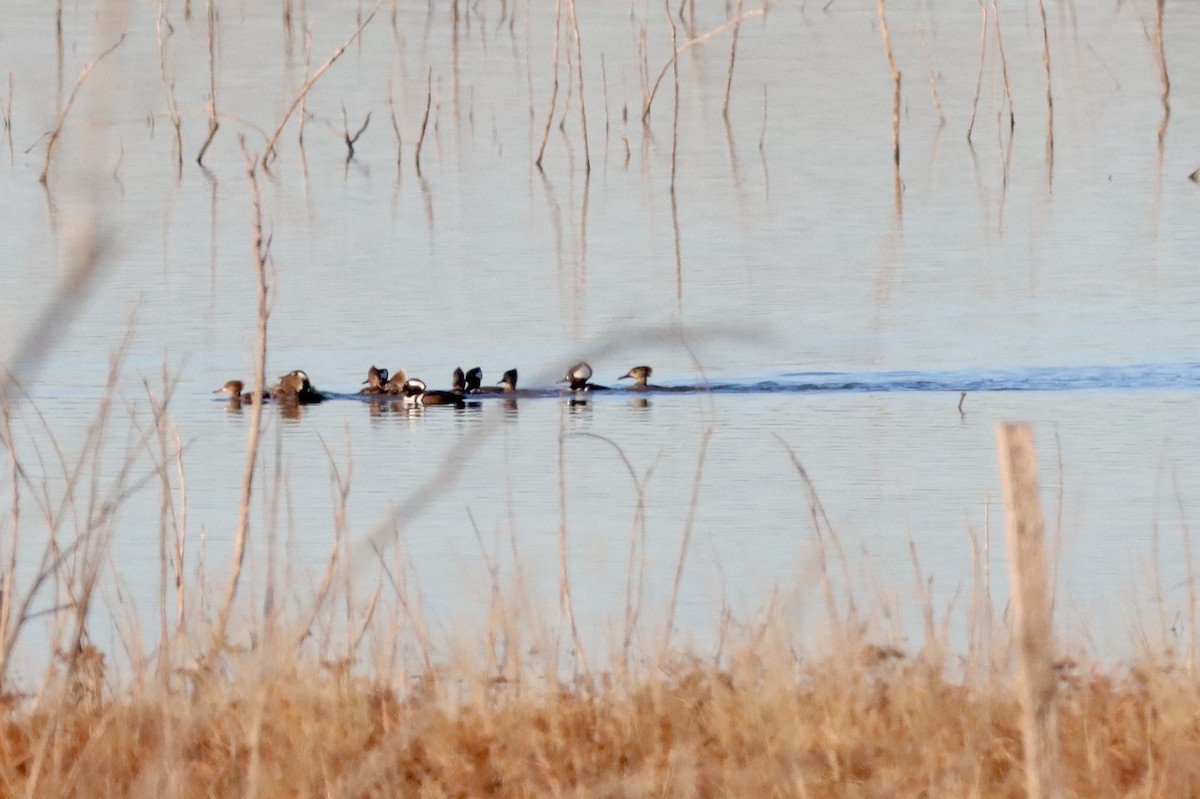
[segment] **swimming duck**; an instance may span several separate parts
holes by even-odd
[[[367,387],[360,390],[359,394],[366,395],[376,395],[385,393],[385,387],[389,378],[389,371],[385,368],[379,368],[373,365],[368,370],[368,379],[362,384]]]
[[[313,387],[307,374],[301,370],[295,370],[279,378],[281,382],[271,389],[272,398],[284,402],[291,402],[301,404],[313,404],[322,402],[326,399],[325,395],[318,391]]]
[[[402,368],[395,371],[383,385],[383,393],[394,395],[405,395],[404,387],[407,380],[407,375],[404,369]]]
[[[222,387],[212,392],[214,394],[228,394],[231,401],[236,403],[245,402],[252,402],[253,398],[253,392],[243,392],[244,386],[243,382],[239,380],[229,380]],[[268,393],[264,391],[264,399],[270,397]]]
[[[404,385],[405,401],[415,405],[452,405],[460,407],[464,405],[463,396],[453,391],[429,391],[425,382],[416,378],[409,378]]]
[[[585,362],[579,362],[568,369],[566,377],[558,382],[568,384],[570,390],[576,392],[585,391],[608,390],[607,386],[598,385],[588,382],[593,374],[592,368]]]
[[[635,382],[630,386],[630,390],[638,391],[653,390],[662,390],[662,387],[648,384],[647,382],[652,373],[652,368],[647,365],[640,365],[634,367],[618,379],[628,379],[632,378]]]
[[[500,385],[495,386],[482,386],[482,371],[480,367],[474,367],[466,372],[466,386],[468,394],[485,394],[510,393],[516,390],[516,369],[506,371]]]

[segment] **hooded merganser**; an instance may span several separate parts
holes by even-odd
[[[480,367],[474,367],[466,372],[466,388],[468,394],[486,394],[509,393],[516,392],[517,371],[512,369],[505,372],[500,384],[496,386],[482,386],[482,371]]]
[[[405,401],[412,404],[427,405],[452,405],[463,408],[464,402],[462,394],[452,391],[429,391],[425,382],[416,378],[409,378],[404,385]]]
[[[325,395],[318,391],[313,387],[307,374],[301,370],[295,370],[280,378],[280,382],[271,391],[271,397],[281,401],[302,404],[313,404],[322,402],[326,399]]]
[[[608,390],[608,387],[588,382],[593,374],[592,368],[585,362],[579,362],[569,368],[566,377],[559,383],[568,383],[570,390],[575,392],[586,391]]]
[[[405,384],[407,380],[407,376],[405,370],[401,368],[391,375],[389,379],[383,384],[383,393],[394,395],[405,395]]]
[[[244,385],[242,381],[238,380],[229,380],[222,387],[212,392],[214,394],[228,394],[231,402],[236,403],[247,402],[252,402],[253,398],[253,392],[243,392]],[[268,395],[264,392],[264,400]]]
[[[652,368],[647,365],[640,365],[634,367],[618,379],[627,379],[632,378],[635,382],[631,385],[629,390],[639,391],[652,390],[662,390],[662,386],[651,385],[647,383],[648,379],[652,373]]]
[[[385,393],[385,386],[389,378],[389,371],[385,368],[379,368],[373,365],[368,370],[368,379],[362,384],[367,387],[360,390],[359,394],[366,395],[376,395]]]

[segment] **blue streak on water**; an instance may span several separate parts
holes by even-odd
[[[1116,366],[1051,367],[1017,368],[992,370],[896,371],[845,373],[784,373],[785,382],[767,382],[755,384],[754,390],[887,392],[898,391],[948,392],[959,391],[1067,391],[1109,389],[1200,389],[1200,362],[1157,363]]]

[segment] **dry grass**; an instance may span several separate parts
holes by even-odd
[[[202,695],[132,696],[109,702],[59,701],[33,713],[12,713],[0,733],[0,773],[5,795],[72,796],[536,796],[947,796],[1016,797],[1024,795],[1019,713],[1007,680],[970,689],[947,680],[927,663],[877,649],[853,662],[835,658],[787,669],[746,652],[725,670],[689,663],[660,676],[644,675],[625,684],[564,687],[522,697],[512,684],[497,684],[467,702],[452,700],[430,683],[400,695],[392,688],[347,678],[333,671],[301,667]],[[1078,796],[1195,796],[1199,784],[1200,686],[1164,664],[1147,664],[1123,676],[1065,676],[1059,699],[1066,793]]]

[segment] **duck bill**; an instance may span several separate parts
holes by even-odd
[[[616,378],[619,380],[628,379],[632,379],[634,376],[630,373],[625,373],[627,374],[620,376],[622,377]]]

